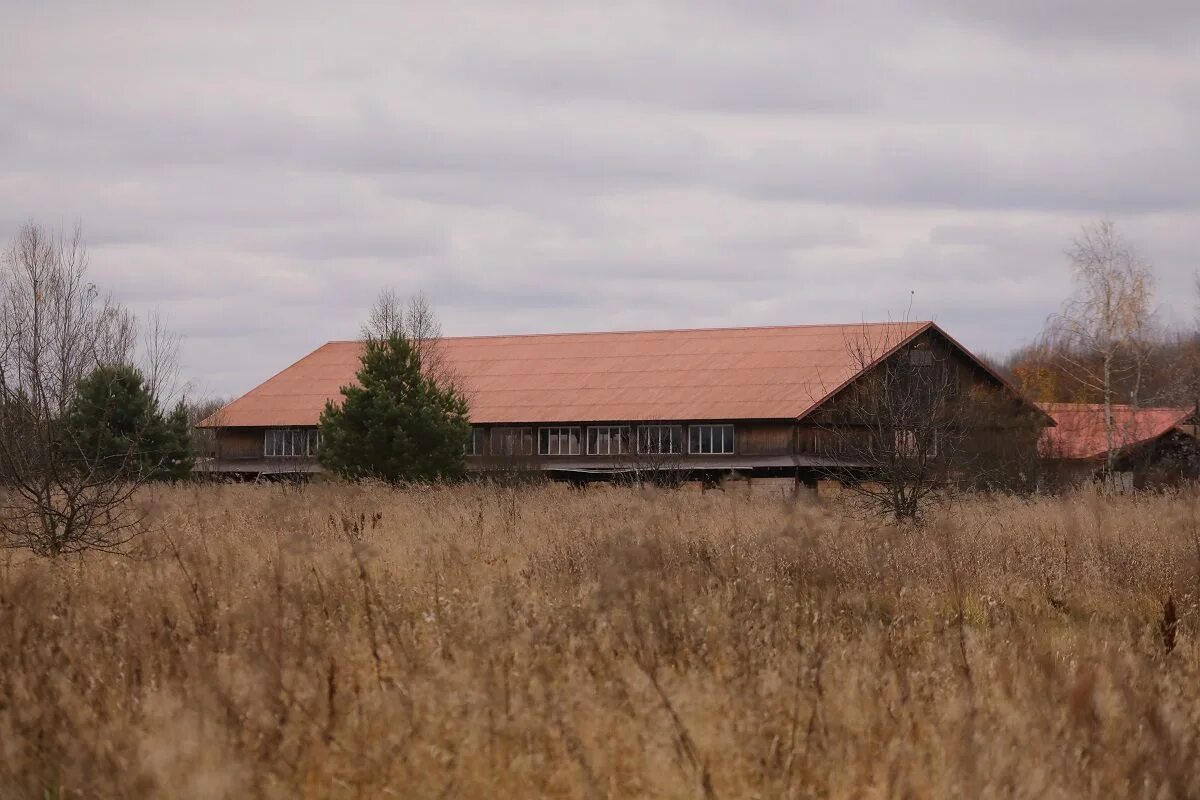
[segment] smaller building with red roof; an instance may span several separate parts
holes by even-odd
[[[1071,403],[1044,403],[1038,405],[1055,421],[1055,426],[1044,428],[1039,444],[1040,455],[1057,466],[1062,477],[1079,480],[1095,477],[1105,469],[1111,442],[1116,458],[1116,470],[1124,475],[1123,481],[1137,487],[1172,483],[1200,476],[1200,459],[1197,452],[1197,416],[1195,407],[1137,407],[1126,405],[1111,405],[1111,425],[1106,424],[1105,406],[1101,404]]]

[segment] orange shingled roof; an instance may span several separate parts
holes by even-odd
[[[880,353],[892,351],[934,324],[926,322],[620,332],[453,337],[441,339],[445,360],[459,378],[469,400],[471,422],[482,424],[662,420],[784,419],[801,417],[859,373],[851,346],[865,344]],[[205,427],[315,426],[326,400],[339,401],[341,387],[354,381],[362,348],[361,342],[330,342],[249,392],[200,424]]]
[[[1103,457],[1108,449],[1104,418],[1104,406],[1100,404],[1054,403],[1037,404],[1055,420],[1055,427],[1044,429],[1039,446],[1042,455],[1047,458],[1088,459]],[[1115,442],[1121,449],[1154,439],[1185,423],[1193,413],[1193,409],[1178,407],[1138,408],[1127,405],[1113,405],[1112,410],[1114,425]]]

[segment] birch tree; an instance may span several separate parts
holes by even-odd
[[[1074,284],[1073,292],[1063,305],[1062,311],[1048,320],[1043,343],[1048,358],[1056,362],[1063,373],[1089,393],[1100,397],[1103,405],[1106,448],[1105,474],[1109,481],[1113,481],[1117,455],[1124,444],[1113,414],[1113,406],[1122,400],[1135,407],[1141,402],[1142,374],[1150,354],[1153,338],[1151,334],[1153,279],[1152,268],[1119,234],[1113,221],[1104,220],[1085,227],[1068,252]]]

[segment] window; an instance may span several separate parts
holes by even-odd
[[[630,428],[626,426],[594,426],[587,429],[587,455],[618,455],[630,452]]]
[[[911,350],[909,353],[909,362],[912,367],[926,367],[933,366],[934,362],[934,355],[932,351],[928,350]]]
[[[579,455],[581,451],[580,440],[580,427],[552,427],[539,429],[538,450],[539,455],[557,456],[566,455]]]
[[[682,430],[680,426],[668,425],[644,425],[639,427],[638,434],[638,452],[645,454],[672,454],[682,452]]]
[[[693,454],[732,454],[734,450],[734,426],[729,424],[721,425],[692,425],[689,429],[689,452]]]
[[[481,456],[485,454],[486,450],[488,431],[484,428],[472,426],[467,441],[464,446],[464,455],[469,456]]]
[[[490,451],[492,455],[514,456],[523,455],[527,456],[533,454],[533,433],[531,428],[496,428],[492,430],[491,442],[492,446]]]
[[[268,429],[264,435],[264,457],[311,457],[316,455],[319,449],[321,437],[318,429],[312,428],[292,428],[288,429]]]
[[[938,445],[937,432],[933,431],[928,434],[928,440],[924,449],[924,453],[921,453],[920,444],[916,431],[909,429],[894,430],[894,446],[896,454],[905,458],[912,458],[922,454],[925,458],[933,458],[937,457]]]

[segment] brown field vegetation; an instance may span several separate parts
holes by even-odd
[[[317,484],[307,487],[213,486],[147,490],[140,498],[160,532],[142,539],[136,559],[96,554],[50,561],[11,551],[0,559],[0,797],[975,797],[1195,797],[1200,795],[1200,650],[1196,637],[1200,586],[1200,495],[975,499],[937,515],[921,530],[854,522],[812,501],[787,501],[776,493],[472,487],[419,492]],[[1163,608],[1170,595],[1178,622]]]

